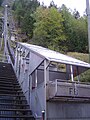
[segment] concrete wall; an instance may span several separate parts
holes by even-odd
[[[51,102],[47,102],[47,116],[48,116],[47,120],[90,120],[90,103],[86,103],[74,102],[67,102],[53,101],[49,101]]]

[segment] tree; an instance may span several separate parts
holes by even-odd
[[[33,40],[32,43],[36,44],[53,49],[53,50],[62,51],[66,51],[64,52],[71,51],[80,52],[84,52],[84,53],[88,51],[88,47],[87,30],[87,18],[86,16],[80,17],[79,12],[75,9],[73,12],[64,5],[62,5],[62,7],[58,9],[52,0],[49,7],[48,8],[45,6],[44,5],[40,6],[40,2],[39,4],[38,0],[16,0],[13,7],[18,23],[19,27],[20,27],[22,32],[26,34],[29,39]]]
[[[45,8],[39,7],[35,13],[34,15],[34,19],[36,20],[34,31],[33,42],[39,45],[50,48],[54,50],[60,51],[63,50],[64,47],[66,47],[65,44],[63,44],[63,47],[62,44],[63,43],[67,42],[66,41],[66,39],[64,34],[63,33],[63,28],[62,24],[63,20],[61,15],[57,10],[55,7],[47,8]]]
[[[22,22],[22,27],[21,25],[22,29],[22,33],[23,32],[31,39],[33,37],[33,33],[34,23],[35,22],[34,18],[33,18],[31,13],[30,12],[29,10],[27,13],[26,12]]]
[[[25,13],[24,8],[24,0],[18,0],[16,1],[15,2],[13,8],[14,10],[15,8],[15,14],[18,24],[19,28],[21,26],[23,18]]]
[[[50,2],[49,8],[53,7],[57,8],[57,4],[56,6],[53,0]]]
[[[0,7],[2,4],[3,0],[0,0]]]
[[[36,10],[36,8],[41,4],[36,0],[17,0],[16,2],[15,0],[13,7],[12,8],[15,12],[16,20],[18,21],[18,25],[21,29],[21,31],[25,33],[27,36],[28,37],[31,39],[33,35],[33,29],[34,25],[33,25],[35,21],[32,16],[32,15]]]
[[[64,32],[65,36],[66,34],[67,43],[68,51],[83,52],[87,52],[87,40],[88,42],[87,37],[87,30],[86,17],[82,17],[77,19],[75,17],[64,4],[60,9],[60,13],[62,13],[62,16],[64,20],[63,23],[64,29],[65,27]]]
[[[37,7],[41,6],[40,5],[40,2],[37,0],[26,0],[25,4],[26,2],[25,7],[26,12],[30,11],[32,13],[36,11]]]
[[[80,18],[80,14],[75,8],[73,14],[73,17],[74,15],[75,19],[79,19]]]

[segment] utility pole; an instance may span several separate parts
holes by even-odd
[[[90,9],[89,0],[86,0],[86,9],[88,21],[88,42],[89,54],[89,64],[90,62]]]
[[[4,22],[4,55],[8,54],[7,53],[7,44],[8,36],[7,23],[7,7],[9,6],[5,5],[5,9]]]

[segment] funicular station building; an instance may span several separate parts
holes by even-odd
[[[38,46],[25,43],[17,43],[15,58],[15,63],[13,67],[15,71],[18,81],[27,100],[31,110],[36,120],[43,120],[41,119],[48,120],[90,120],[90,84],[88,83],[82,83],[80,80],[80,74],[84,72],[90,68],[90,64],[87,63],[73,58],[54,51]]]

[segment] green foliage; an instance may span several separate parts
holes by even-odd
[[[89,61],[89,55],[84,53],[72,52],[68,52],[67,55],[72,57],[76,57],[75,58],[88,63]]]
[[[14,3],[12,8],[15,12],[15,16],[18,23],[18,25],[21,29],[22,33],[23,32],[31,39],[33,35],[33,28],[34,26],[33,25],[35,21],[32,16],[33,13],[40,4],[37,0],[16,0]]]
[[[28,36],[30,37],[28,38],[32,38],[33,37],[33,33],[34,23],[35,21],[30,13],[31,12],[27,12],[24,17],[23,21],[22,22],[22,31]]]
[[[15,15],[16,13],[16,17],[18,22],[18,26],[21,26],[21,24],[23,20],[24,10],[21,4],[19,4],[15,12],[16,12]]]
[[[64,20],[63,24],[64,28],[64,32],[67,37],[67,41],[68,41],[67,45],[68,47],[68,51],[85,52],[83,53],[87,52],[88,41],[87,34],[87,18],[85,17],[83,17],[76,19],[75,16],[76,13],[72,14],[70,10],[65,7],[67,6],[63,5],[60,9],[60,11],[62,14]]]
[[[74,8],[73,17],[74,15],[75,19],[79,19],[80,17],[80,16],[79,12],[75,9]]]
[[[57,4],[56,6],[53,0],[50,2],[49,8],[53,7],[57,8]]]
[[[81,81],[84,82],[90,82],[90,70],[87,70],[87,71],[81,74],[80,77]]]
[[[3,0],[0,0],[0,7],[2,4]]]
[[[43,3],[42,7],[38,1],[39,0],[15,0],[15,2],[12,8],[15,12],[15,14],[17,21],[18,25],[21,29],[22,33],[23,33],[29,38],[27,39],[31,39],[33,44],[41,45],[42,46],[47,47],[54,50],[68,52],[66,51],[79,52],[87,53],[88,51],[88,41],[87,22],[87,18],[86,16],[80,17],[80,16],[79,12],[75,9],[73,12],[64,5],[62,5],[62,7],[58,9],[56,5],[55,5],[53,1],[51,1],[50,6],[47,8]]]
[[[63,41],[65,44],[66,39],[64,34],[63,33],[63,27],[62,25],[63,19],[61,15],[57,10],[57,9],[53,7],[49,8],[47,8],[39,7],[35,13],[34,16],[34,18],[36,21],[34,25],[35,25],[34,32],[33,40],[35,44],[36,44],[46,47],[51,48],[51,49],[59,51],[63,49],[62,46]],[[63,44],[64,46],[63,47],[66,45],[64,44]]]

